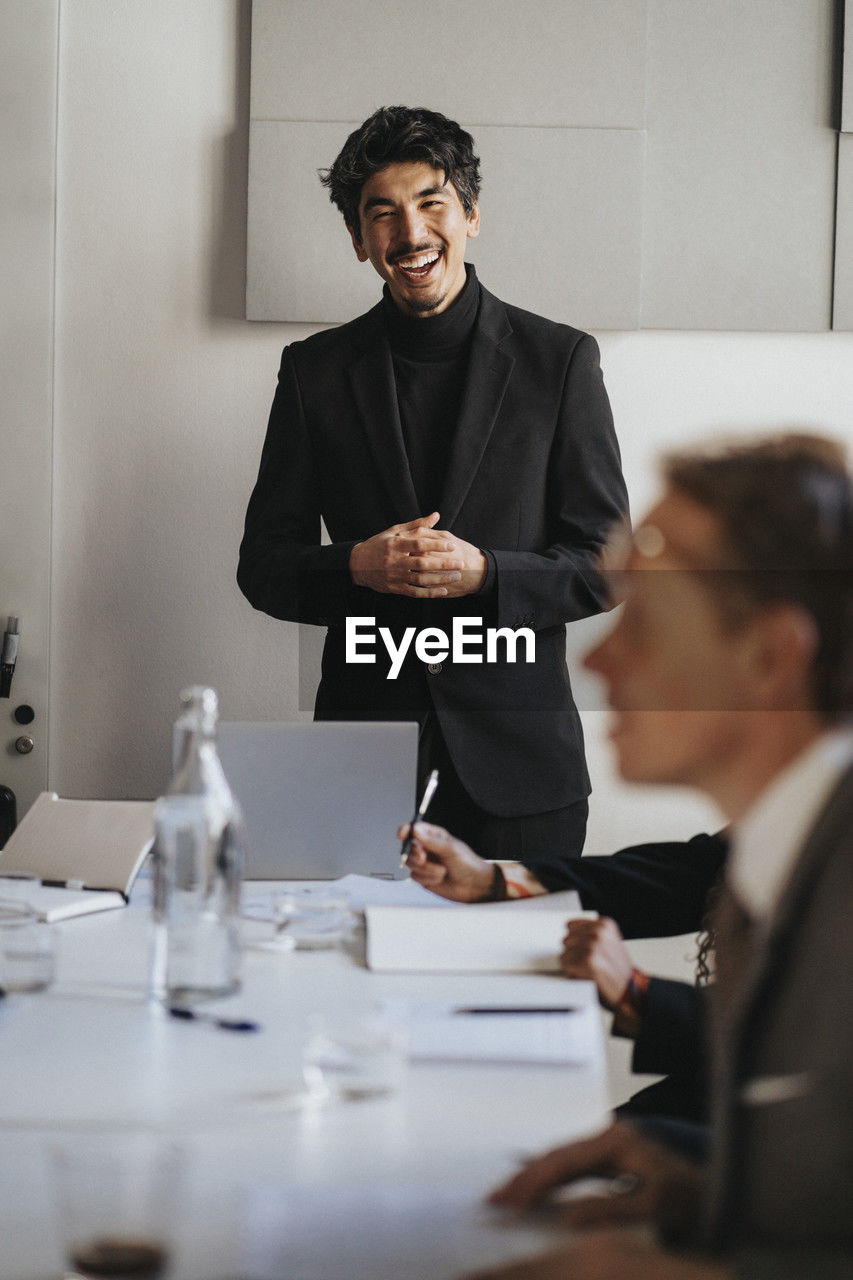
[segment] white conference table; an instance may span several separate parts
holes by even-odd
[[[0,1280],[45,1280],[63,1273],[50,1173],[50,1150],[58,1136],[95,1127],[140,1128],[169,1132],[185,1150],[187,1172],[173,1280],[211,1280],[280,1275],[283,1280],[445,1280],[477,1264],[525,1253],[551,1241],[556,1228],[547,1222],[509,1225],[489,1220],[472,1235],[467,1225],[483,1192],[506,1176],[522,1156],[598,1128],[606,1117],[607,1097],[603,1042],[587,1067],[411,1063],[401,1090],[390,1097],[344,1102],[305,1101],[301,1078],[301,1052],[310,1013],[368,1011],[380,1000],[398,997],[470,1003],[595,1004],[593,986],[544,975],[380,974],[366,970],[356,947],[328,952],[245,951],[242,992],[206,1009],[262,1022],[260,1033],[242,1034],[170,1019],[144,998],[151,921],[143,903],[128,908],[54,925],[59,953],[57,982],[43,994],[9,996],[0,1007]],[[317,1260],[307,1268],[283,1269],[288,1231],[317,1236]],[[403,1271],[393,1261],[401,1232],[411,1243],[411,1255]],[[290,1226],[279,1224],[275,1204],[288,1207]],[[354,1216],[363,1228],[355,1241]]]

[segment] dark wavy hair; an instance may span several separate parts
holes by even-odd
[[[331,201],[340,209],[347,225],[361,242],[359,207],[362,188],[369,177],[391,164],[421,161],[442,172],[455,189],[468,217],[474,212],[480,189],[479,158],[475,155],[473,138],[454,121],[437,112],[422,108],[392,106],[379,108],[350,135],[330,168],[319,171],[320,181],[328,188]]]
[[[710,453],[676,453],[667,458],[663,472],[668,483],[713,514],[722,530],[723,564],[704,575],[730,625],[736,628],[761,607],[777,603],[798,605],[812,618],[819,638],[810,681],[814,707],[827,724],[853,717],[853,486],[841,445],[827,438],[791,433]]]

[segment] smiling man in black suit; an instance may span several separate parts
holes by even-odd
[[[581,731],[565,660],[565,624],[606,608],[606,591],[595,570],[597,556],[610,527],[625,516],[627,502],[612,419],[593,337],[502,303],[482,286],[465,258],[467,243],[479,233],[479,163],[471,136],[443,114],[392,106],[378,110],[353,133],[323,179],[342,214],[359,261],[370,262],[384,282],[383,300],[364,316],[286,347],[240,553],[238,584],[253,605],[274,616],[328,627],[315,713],[317,719],[412,719],[420,723],[419,773],[438,767],[442,778],[431,815],[490,857],[517,861],[536,886],[556,887],[554,865],[581,854],[589,789]],[[402,655],[395,669],[377,642],[355,645],[353,628],[370,625]],[[441,644],[457,627],[467,630],[467,651]],[[477,637],[504,628],[491,655]],[[332,542],[321,545],[321,517]]]

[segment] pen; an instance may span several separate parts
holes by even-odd
[[[255,1032],[261,1030],[261,1024],[248,1020],[237,1020],[221,1018],[212,1014],[200,1012],[181,1006],[169,1006],[168,1011],[171,1016],[177,1019],[192,1021],[201,1021],[209,1023],[220,1029],[245,1032]]]
[[[410,852],[413,836],[413,828],[415,823],[424,816],[438,784],[438,769],[433,769],[428,778],[420,804],[410,824],[409,832],[401,844],[400,861],[400,867],[404,866]]]
[[[539,1007],[527,1006],[514,1007],[504,1006],[487,1006],[483,1007],[461,1007],[453,1010],[454,1014],[471,1015],[547,1015],[566,1014],[580,1011],[577,1006],[543,1006]]]

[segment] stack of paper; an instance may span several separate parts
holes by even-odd
[[[577,894],[568,893],[503,903],[470,905],[461,910],[385,905],[367,905],[365,912],[367,923],[367,963],[371,969],[385,971],[557,972],[567,922],[573,916],[595,914],[580,912]]]

